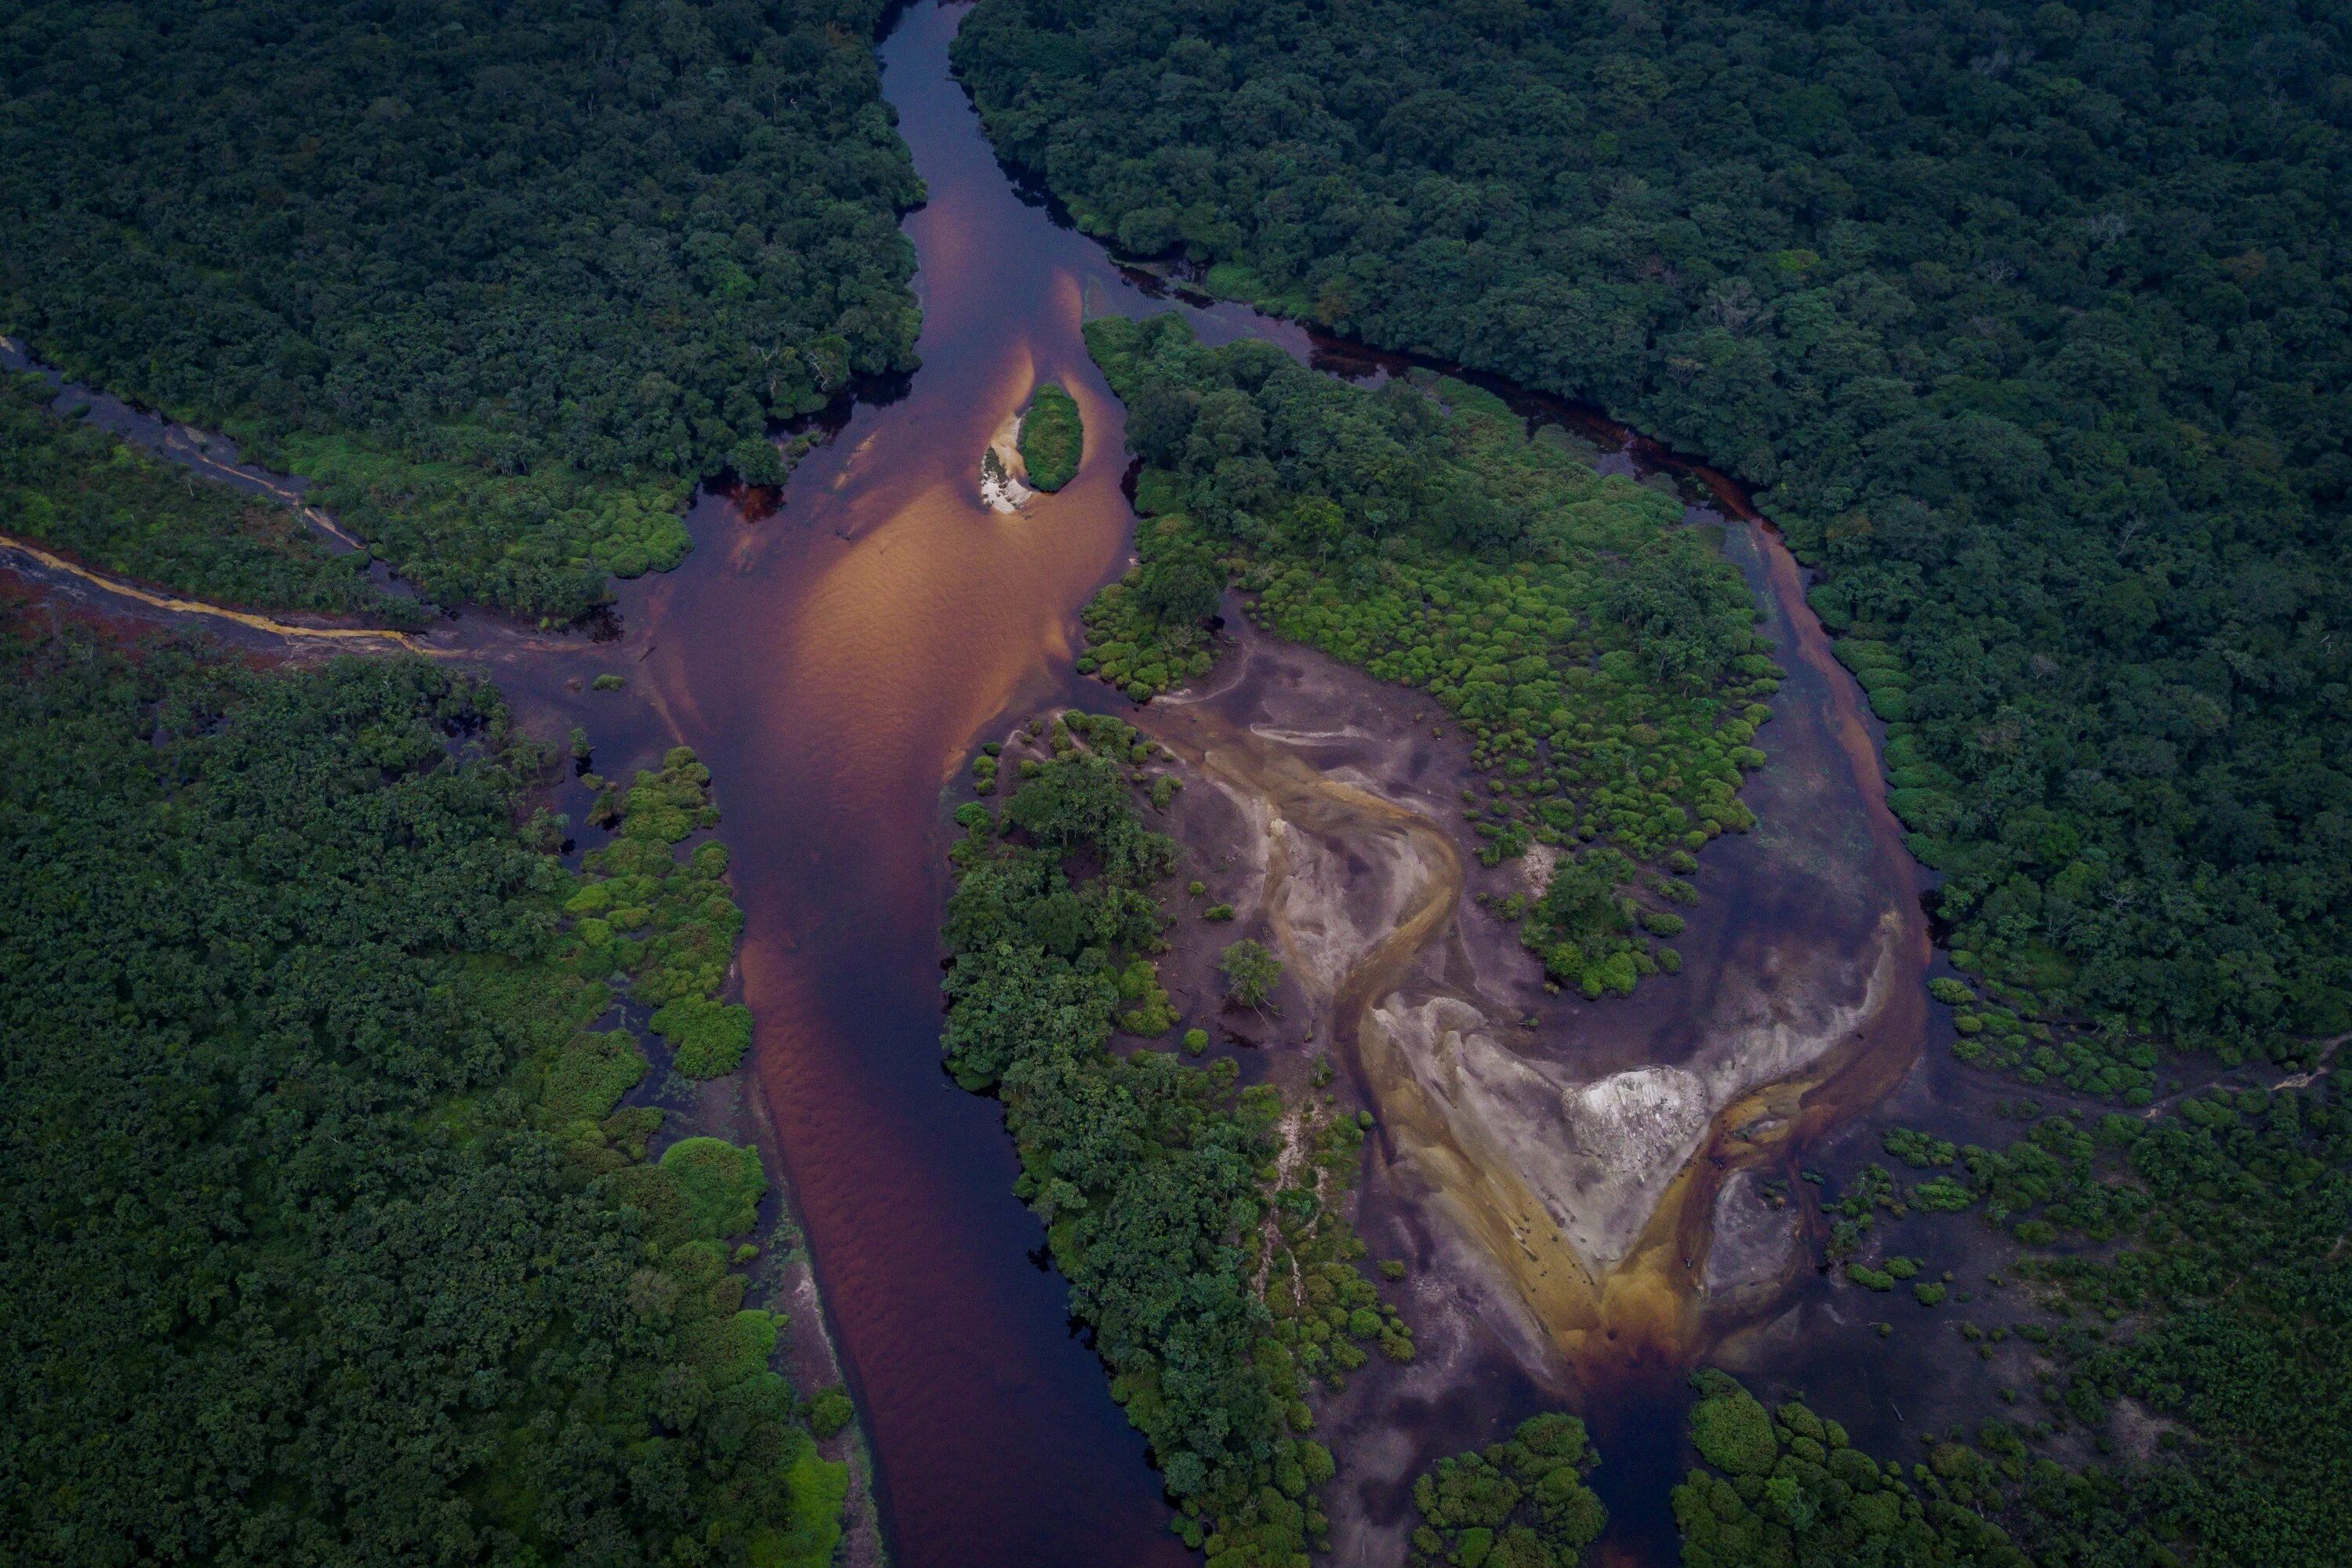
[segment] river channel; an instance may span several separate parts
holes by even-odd
[[[697,549],[677,572],[621,585],[614,639],[562,646],[469,616],[423,640],[488,664],[524,710],[588,730],[607,774],[687,742],[713,768],[745,923],[741,985],[756,1019],[754,1069],[875,1455],[884,1529],[904,1568],[1141,1568],[1194,1561],[1171,1533],[1156,1476],[1066,1313],[1065,1284],[1039,1260],[1040,1227],[1011,1192],[1016,1166],[995,1102],[961,1092],[940,1068],[939,919],[946,890],[946,788],[978,740],[1047,702],[1117,703],[1073,672],[1079,608],[1129,560],[1122,413],[1084,350],[1086,316],[1182,309],[1208,342],[1253,334],[1353,379],[1403,368],[1237,307],[1173,298],[1025,198],[999,165],[947,60],[963,5],[915,0],[880,45],[883,86],[929,195],[903,226],[918,252],[921,369],[888,393],[862,399],[774,497],[705,491],[688,519]],[[1480,1160],[1494,1130],[1433,1103],[1409,1029],[1386,1023],[1354,1067],[1391,1129],[1366,1188],[1366,1235],[1402,1234],[1433,1185],[1496,1258],[1496,1277],[1535,1326],[1536,1354],[1465,1351],[1467,1381],[1439,1396],[1353,1400],[1338,1430],[1418,1425],[1417,1448],[1484,1440],[1541,1398],[1581,1403],[1602,1444],[1613,1561],[1672,1562],[1664,1494],[1678,1459],[1678,1372],[1781,1298],[1793,1272],[1716,1289],[1708,1250],[1726,1187],[1749,1172],[1793,1173],[1799,1154],[1882,1099],[1917,1062],[1929,1024],[1918,978],[1929,957],[1918,876],[1885,804],[1866,710],[1804,604],[1799,567],[1729,484],[1578,411],[1526,399],[1528,416],[1569,423],[1629,476],[1675,473],[1751,583],[1787,679],[1762,741],[1773,758],[1744,795],[1763,826],[1707,847],[1683,974],[1617,1003],[1559,1005],[1544,1049],[1593,1076],[1671,1069],[1715,1086],[1692,1145],[1630,1209],[1625,1239],[1572,1290],[1570,1238],[1534,1237]],[[981,502],[977,467],[993,432],[1047,379],[1076,395],[1087,426],[1084,467],[1068,488],[1005,514]],[[1428,996],[1450,984],[1440,910],[1365,972],[1380,981],[1337,1009],[1351,1027],[1418,972]],[[630,680],[625,703],[583,689],[583,677],[610,670]]]

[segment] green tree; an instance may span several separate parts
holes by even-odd
[[[1260,1006],[1269,998],[1281,978],[1284,967],[1280,960],[1268,949],[1254,940],[1244,939],[1224,947],[1220,957],[1220,968],[1225,978],[1228,995],[1252,1007]]]

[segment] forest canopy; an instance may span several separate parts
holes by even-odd
[[[621,1101],[648,1067],[630,1032],[588,1027],[610,1011],[615,973],[639,994],[700,994],[713,952],[722,973],[736,929],[707,843],[682,868],[693,910],[656,894],[629,941],[587,940],[560,906],[606,878],[562,870],[547,818],[520,819],[543,754],[513,732],[492,689],[419,659],[345,660],[309,672],[257,673],[174,643],[119,651],[82,633],[44,634],[0,620],[0,1147],[7,1150],[9,1201],[0,1212],[0,1373],[12,1405],[0,1441],[0,1558],[57,1563],[695,1562],[817,1568],[832,1560],[846,1471],[820,1457],[772,1357],[783,1319],[746,1305],[736,1243],[767,1184],[756,1152],[698,1137],[652,1149],[664,1113]],[[640,778],[615,842],[643,866],[698,826],[707,776],[686,752]]]
[[[675,518],[688,484],[734,461],[768,468],[767,422],[813,411],[859,377],[910,369],[919,315],[908,289],[913,258],[895,218],[921,191],[879,92],[871,43],[882,0],[621,0],[288,7],[254,0],[197,7],[37,0],[0,16],[0,324],[71,375],[236,437],[258,459],[324,481],[315,494],[429,595],[537,614],[573,615],[603,598],[603,578],[673,564],[688,545]]]
[[[1607,406],[1753,480],[1801,552],[1827,569],[1815,600],[1889,721],[1895,802],[1924,858],[1948,874],[1940,902],[1956,950],[2032,1005],[2289,1055],[2276,1030],[2334,1032],[2352,1022],[2352,773],[2347,773],[2352,317],[2344,174],[2352,98],[2341,19],[2277,0],[2225,7],[1935,0],[1826,6],[1790,0],[1678,0],[1608,7],[1525,0],[1234,6],[1192,0],[984,0],[959,37],[955,58],[1002,153],[1042,175],[1084,226],[1133,253],[1182,252],[1215,292],[1258,300],[1378,343],[1445,357]]]

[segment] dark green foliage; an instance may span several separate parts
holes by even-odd
[[[845,1391],[840,1388],[832,1388],[821,1392],[811,1404],[809,1425],[814,1435],[821,1439],[829,1439],[846,1427],[855,1417],[855,1406]]]
[[[1696,1468],[1672,1493],[1685,1568],[1843,1568],[1848,1564],[1891,1568],[2030,1568],[2031,1562],[2000,1530],[1931,1487],[1924,1499],[1901,1479],[1899,1467],[1885,1467],[1850,1446],[1844,1429],[1794,1403],[1769,1413],[1734,1379],[1710,1368],[1693,1376],[1701,1396],[1689,1417],[1692,1440],[1710,1469]],[[1939,1451],[1937,1469],[1949,1468]]]
[[[1303,1436],[1312,1419],[1301,1399],[1331,1333],[1319,1314],[1327,1299],[1345,1320],[1363,1300],[1320,1273],[1334,1247],[1362,1252],[1347,1229],[1318,1219],[1319,1162],[1307,1167],[1308,1184],[1269,1194],[1260,1180],[1284,1107],[1270,1086],[1236,1092],[1234,1063],[1186,1067],[1172,1051],[1110,1052],[1123,974],[1163,947],[1164,917],[1147,890],[1173,867],[1175,844],[1145,827],[1122,766],[1134,734],[1120,720],[1072,713],[1054,730],[1055,754],[1018,786],[996,818],[979,802],[964,805],[944,940],[951,956],[943,1048],[959,1082],[1001,1094],[1024,1170],[1016,1188],[1046,1226],[1053,1255],[1131,1421],[1145,1433],[1193,1542],[1221,1568],[1288,1564],[1325,1527],[1308,1487],[1329,1478],[1329,1458]],[[1285,1244],[1284,1277],[1313,1264],[1317,1279],[1286,1292],[1279,1330],[1249,1274],[1270,1205]],[[1299,1314],[1313,1297],[1319,1332],[1308,1355]],[[1356,1135],[1330,1158],[1352,1175],[1361,1136]],[[1391,1332],[1376,1313],[1370,1332]]]
[[[567,961],[562,870],[516,826],[538,750],[515,740],[490,689],[424,660],[341,661],[313,672],[257,674],[161,644],[130,658],[72,637],[0,643],[0,1130],[10,1194],[0,1217],[0,1378],[11,1394],[0,1449],[0,1556],[30,1563],[654,1563],[690,1540],[713,1561],[818,1566],[830,1561],[846,1475],[818,1458],[770,1360],[781,1319],[743,1307],[744,1283],[704,1235],[738,1226],[757,1157],[720,1145],[730,1205],[678,1177],[698,1157],[641,1163],[658,1113],[614,1108],[644,1067],[629,1037],[583,1032],[610,994]]]
[[[879,97],[870,46],[881,0],[777,0],[771,4],[452,4],[411,9],[344,3],[285,9],[249,0],[195,7],[37,0],[0,18],[0,321],[70,374],[232,435],[262,460],[320,479],[320,500],[431,596],[568,616],[604,598],[603,578],[673,565],[688,543],[676,515],[688,482],[727,466],[760,468],[767,420],[813,411],[860,376],[911,367],[918,317],[907,287],[913,258],[893,219],[920,188]]]
[[[961,32],[955,56],[1001,151],[1041,174],[1087,228],[1139,253],[1176,247],[1209,266],[1207,286],[1609,407],[1758,481],[1795,546],[1828,572],[1813,598],[1890,731],[1892,802],[1935,867],[1957,950],[2040,1005],[2211,1040],[2230,1057],[2352,1026],[2352,773],[2346,767],[2352,577],[2344,501],[2352,479],[2352,203],[2343,198],[2352,46],[2327,7],[1910,0],[1827,9],[1798,0],[1668,0],[1639,6],[1427,0],[1222,7],[1181,0],[986,0]],[[1993,1060],[2105,1094],[2145,1084],[2126,1047],[2093,1037],[2077,1052],[2002,1047]]]
[[[2067,1473],[1996,1424],[1978,1438],[1983,1452],[1947,1478],[1959,1501],[2004,1509],[2025,1544],[2095,1568],[2170,1562],[2312,1568],[2338,1561],[2352,1523],[2352,1473],[2340,1436],[2352,1426],[2352,1299],[2342,1238],[2352,1224],[2352,1119],[2323,1088],[2299,1090],[2214,1090],[2185,1099],[2156,1121],[2109,1114],[2090,1130],[2053,1116],[2002,1152],[1963,1148],[1964,1201],[2032,1247],[2061,1244],[2007,1270],[2032,1289],[2041,1311],[2018,1331],[2040,1343],[2060,1370],[2043,1387],[2044,1416],[2024,1435],[2080,1425],[2105,1436],[2116,1401],[2130,1397],[2158,1421],[2179,1424],[2152,1459]]]
[[[1667,936],[1682,930],[1681,919],[1639,903],[1623,889],[1636,881],[1638,869],[1626,857],[1612,849],[1599,848],[1561,856],[1542,896],[1527,910],[1521,929],[1522,943],[1543,959],[1547,971],[1559,981],[1575,984],[1591,999],[1609,992],[1630,994],[1642,976],[1679,962],[1671,949],[1654,947],[1639,933],[1643,929]]]
[[[1442,1563],[1456,1568],[1575,1568],[1606,1523],[1607,1511],[1584,1479],[1600,1460],[1577,1417],[1548,1413],[1523,1421],[1507,1440],[1443,1460],[1414,1481],[1413,1500],[1423,1523],[1413,1531],[1410,1562],[1417,1568]]]
[[[1307,370],[1262,342],[1204,350],[1177,316],[1135,322],[1112,317],[1087,323],[1088,346],[1129,411],[1129,441],[1145,465],[1139,485],[1139,567],[1089,606],[1087,668],[1139,699],[1208,670],[1214,653],[1207,621],[1234,568],[1262,626],[1391,679],[1426,689],[1464,722],[1490,793],[1472,816],[1490,865],[1537,843],[1615,847],[1563,861],[1572,883],[1606,875],[1607,931],[1564,908],[1528,933],[1559,978],[1596,994],[1675,963],[1633,932],[1638,907],[1617,900],[1615,883],[1688,891],[1636,864],[1685,853],[1754,820],[1735,792],[1764,754],[1750,744],[1778,681],[1744,584],[1705,533],[1680,526],[1676,503],[1626,480],[1602,478],[1551,438],[1528,440],[1523,424],[1487,395],[1456,382],[1433,388],[1447,406],[1399,382],[1370,394]],[[1663,933],[1679,919],[1654,910],[1644,925]]]
[[[0,372],[0,532],[40,543],[99,569],[210,601],[265,609],[360,613],[391,625],[419,626],[425,616],[420,605],[386,596],[364,577],[365,554],[333,554],[290,510],[277,503],[236,493],[149,457],[103,431],[49,412],[55,393],[42,375]]]
[[[1058,491],[1076,475],[1083,453],[1083,426],[1076,400],[1058,384],[1049,383],[1037,388],[1021,426],[1019,447],[1031,485],[1041,491]]]

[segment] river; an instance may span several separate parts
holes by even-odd
[[[1039,1260],[1040,1227],[1011,1193],[1016,1165],[995,1102],[960,1091],[939,1067],[939,917],[947,889],[943,788],[992,725],[1048,700],[1115,701],[1072,673],[1078,609],[1129,561],[1122,412],[1087,358],[1079,330],[1087,314],[1183,309],[1209,342],[1250,333],[1357,378],[1393,367],[1235,306],[1174,301],[1019,193],[997,163],[947,61],[963,6],[916,0],[880,45],[883,87],[929,196],[904,223],[919,258],[920,370],[888,395],[862,400],[773,498],[704,492],[688,519],[697,549],[677,571],[620,586],[617,639],[548,658],[546,642],[469,616],[431,639],[488,663],[521,706],[588,729],[607,774],[646,762],[680,739],[713,767],[745,923],[741,983],[756,1020],[755,1071],[876,1457],[885,1531],[905,1568],[1064,1568],[1187,1563],[1152,1469],[1066,1311],[1066,1286]],[[1800,569],[1734,489],[1585,415],[1531,401],[1530,415],[1574,422],[1630,473],[1674,469],[1714,490],[1727,547],[1756,589],[1789,679],[1764,741],[1774,759],[1748,790],[1764,830],[1709,847],[1682,981],[1647,985],[1630,1002],[1563,1008],[1568,1045],[1603,1067],[1696,1062],[1720,1043],[1731,1003],[1801,986],[1791,953],[1826,954],[1851,970],[1875,941],[1896,954],[1896,984],[1831,1048],[1738,1110],[1749,1125],[1772,1100],[1772,1134],[1727,1141],[1735,1112],[1725,1110],[1643,1234],[1622,1320],[1593,1305],[1576,1331],[1637,1373],[1620,1408],[1592,1411],[1619,1559],[1672,1561],[1664,1493],[1678,1461],[1673,1373],[1735,1322],[1701,1322],[1695,1305],[1717,1187],[1743,1164],[1782,1165],[1887,1091],[1916,1062],[1926,1031],[1918,874],[1885,805],[1866,711],[1803,604]],[[1049,378],[1072,391],[1086,420],[1087,461],[1067,489],[1003,515],[980,502],[977,463],[992,433]],[[1486,1432],[1545,1392],[1496,1363],[1429,1424],[1428,1442]],[[630,701],[582,689],[583,677],[607,669],[628,676]],[[1836,897],[1789,874],[1811,865]],[[1401,1202],[1374,1182],[1368,1205]]]

